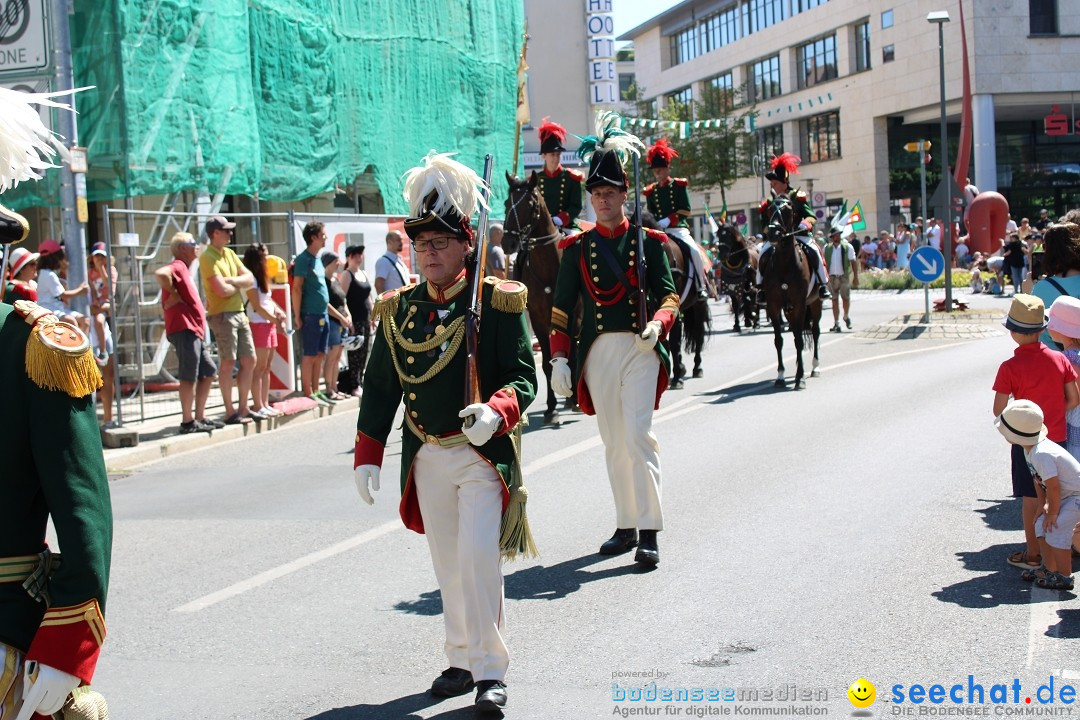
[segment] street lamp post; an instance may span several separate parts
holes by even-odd
[[[934,11],[927,14],[927,21],[938,25],[939,45],[939,53],[940,117],[940,129],[941,145],[940,150],[942,166],[942,181],[947,189],[951,186],[948,182],[949,167],[947,163],[947,138],[944,41],[943,30],[944,24],[951,20],[948,11]],[[952,213],[952,200],[950,191],[947,195],[946,210],[946,221],[943,242],[945,262],[945,312],[952,312],[952,288],[951,269],[953,220]]]

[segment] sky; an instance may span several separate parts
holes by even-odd
[[[616,37],[632,29],[678,4],[682,0],[613,0],[613,12]]]

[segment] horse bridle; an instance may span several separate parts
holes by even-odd
[[[538,191],[534,188],[530,188],[516,201],[511,202],[507,213],[507,217],[513,216],[515,228],[514,230],[504,229],[504,234],[516,236],[520,247],[519,252],[528,252],[531,239],[540,247],[556,240],[562,234],[557,230],[553,233],[548,235],[533,237],[529,234],[539,217],[539,211],[538,204],[535,199]],[[526,232],[521,230],[522,224],[517,210],[523,200],[528,200],[527,207],[533,218]],[[511,188],[511,199],[515,190],[519,190],[522,188]]]
[[[783,232],[783,223],[784,219],[781,214],[781,206],[791,207],[791,201],[785,194],[775,198],[770,204],[770,214],[768,230],[769,239],[776,238],[777,240],[790,237],[793,238],[798,234],[796,229],[787,232]]]

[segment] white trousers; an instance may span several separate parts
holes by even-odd
[[[707,290],[708,286],[706,280],[703,255],[703,251],[689,232],[688,228],[678,227],[673,228],[668,228],[665,232],[670,235],[678,238],[688,244],[696,256],[687,259],[693,267],[698,283],[699,290]],[[685,300],[685,295],[679,300]]]
[[[637,350],[632,332],[601,334],[590,347],[584,370],[584,377],[595,408],[599,431],[605,447],[607,469],[615,503],[617,528],[635,528],[649,530],[663,530],[663,517],[661,503],[661,473],[658,441],[651,428],[660,360],[654,351],[643,353]]]
[[[502,481],[493,467],[468,445],[450,448],[425,444],[417,453],[413,467],[419,506],[442,599],[446,637],[445,650],[450,666],[470,670],[474,680],[504,680],[509,663],[509,654],[500,631],[503,626],[503,580],[500,563],[499,539],[502,510]]]

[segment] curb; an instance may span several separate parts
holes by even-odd
[[[178,435],[175,423],[153,431],[139,432],[139,443],[136,447],[104,448],[104,457],[107,470],[110,474],[119,471],[127,471],[164,459],[226,442],[262,435],[286,428],[304,424],[345,412],[358,410],[359,398],[352,397],[329,407],[319,406],[292,414],[244,425],[227,426],[209,433],[196,433],[188,435]],[[120,429],[130,432],[131,428]]]

